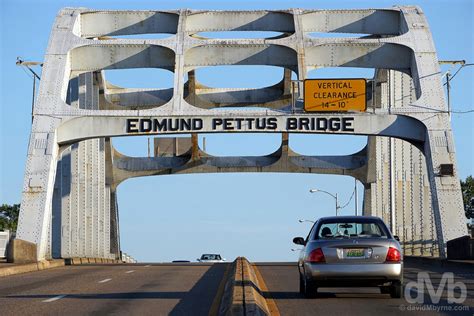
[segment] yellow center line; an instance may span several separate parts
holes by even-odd
[[[223,276],[218,287],[217,292],[212,304],[208,315],[211,316],[217,316],[218,314],[220,305],[224,291],[225,286],[230,268],[231,264],[229,263],[227,266]]]
[[[258,268],[255,264],[252,264],[255,273],[258,280],[260,289],[262,292],[262,294],[265,293],[267,294],[266,302],[270,312],[270,315],[275,316],[280,316],[280,313],[275,302],[271,297],[270,293]]]

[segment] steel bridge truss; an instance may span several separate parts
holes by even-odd
[[[118,257],[120,250],[116,189],[121,182],[132,177],[170,174],[224,172],[287,172],[350,175],[365,184],[364,214],[382,216],[402,241],[407,254],[446,256],[445,247],[447,241],[467,234],[455,158],[455,151],[449,115],[444,97],[436,52],[425,16],[419,7],[403,6],[386,9],[340,10],[217,11],[178,10],[174,11],[98,11],[82,8],[64,8],[56,17],[45,57],[42,78],[34,109],[34,116],[26,166],[17,238],[37,244],[38,259],[49,257]],[[304,113],[299,95],[309,71],[325,67],[358,67],[375,69],[375,77],[369,83],[368,111],[354,113]],[[274,153],[260,157],[216,157],[208,154],[197,146],[198,133],[261,132],[282,133],[281,147]],[[278,84],[258,89],[213,88],[201,84],[196,77],[195,69],[217,65],[269,65],[284,68],[284,76]],[[346,156],[303,156],[292,151],[287,133],[325,133],[369,136],[367,146],[359,152]],[[193,134],[179,150],[164,150],[157,157],[129,157],[115,150],[110,140],[115,136],[155,135],[155,134]],[[106,81],[105,69],[158,68],[174,72],[173,87],[166,89],[142,89],[118,87]],[[280,32],[278,36],[255,39],[219,39],[205,37],[210,32],[229,31]],[[300,123],[313,120],[339,122],[334,128],[316,129]],[[347,33],[348,37],[318,37],[315,33]],[[139,34],[168,34],[166,38],[140,38]],[[172,137],[159,139],[157,144],[182,141]],[[340,128],[340,122],[349,122],[349,128]],[[299,81],[292,87],[292,73]],[[289,128],[289,120],[296,123],[295,128]],[[367,34],[353,38],[349,34]]]

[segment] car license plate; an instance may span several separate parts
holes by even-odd
[[[357,258],[364,257],[364,249],[346,249],[346,257],[351,258]]]

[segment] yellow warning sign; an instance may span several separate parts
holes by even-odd
[[[304,109],[308,112],[335,112],[358,111],[366,111],[366,79],[308,79],[304,81]]]

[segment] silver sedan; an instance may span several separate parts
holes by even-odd
[[[394,298],[402,297],[403,271],[403,258],[397,236],[393,236],[383,221],[379,217],[359,216],[339,216],[322,218],[316,221],[306,239],[299,237],[293,239],[294,244],[303,245],[298,262],[298,266],[300,277],[300,292],[307,297],[315,297],[319,287],[334,287],[375,286],[380,287],[382,293],[389,294]]]

